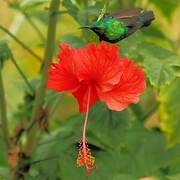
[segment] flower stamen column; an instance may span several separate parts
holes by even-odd
[[[88,88],[87,103],[87,107],[84,123],[83,132],[83,136],[81,141],[80,142],[79,155],[78,153],[77,163],[78,167],[85,166],[86,170],[86,174],[89,175],[91,171],[91,170],[96,169],[95,163],[95,159],[91,154],[91,152],[89,148],[88,147],[86,136],[86,131],[88,119],[89,109],[90,101],[91,91],[91,87]]]

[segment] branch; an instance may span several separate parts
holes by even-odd
[[[40,58],[32,49],[31,49],[20,40],[9,31],[7,30],[9,29],[7,29],[1,25],[0,24],[0,29],[6,33],[20,45],[28,52],[39,61],[42,62],[41,56]]]
[[[49,14],[49,18],[48,31],[46,45],[44,56],[44,64],[42,70],[42,77],[40,86],[36,94],[35,100],[34,107],[31,119],[31,122],[35,122],[33,126],[29,131],[28,136],[27,143],[25,147],[24,153],[28,156],[32,155],[31,154],[35,149],[37,142],[36,142],[38,137],[39,131],[39,127],[38,122],[40,117],[39,113],[43,107],[44,101],[45,92],[48,74],[47,70],[49,66],[49,64],[52,59],[54,50],[55,40],[55,36],[57,20],[57,14],[60,2],[59,0],[52,0],[50,5]]]
[[[5,94],[3,81],[1,71],[2,71],[0,68],[0,114],[1,124],[2,130],[2,134],[5,144],[7,150],[8,150],[10,146],[9,137],[8,122],[7,118],[6,103]]]
[[[14,57],[11,53],[11,58],[12,62],[15,66],[19,73],[23,79],[27,86],[30,90],[33,96],[34,92],[34,89],[33,88],[26,77],[22,71],[14,58]]]

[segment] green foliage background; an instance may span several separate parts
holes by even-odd
[[[122,112],[110,112],[103,103],[98,103],[90,110],[90,114],[88,128],[88,139],[92,153],[96,157],[97,169],[87,179],[92,180],[180,180],[180,68],[180,0],[114,0],[110,1],[100,0],[61,0],[58,16],[58,22],[56,38],[56,52],[59,51],[58,44],[62,42],[68,42],[74,47],[79,47],[83,46],[88,42],[98,41],[97,37],[91,32],[78,29],[81,25],[86,25],[97,19],[104,4],[108,2],[108,11],[111,12],[117,11],[122,8],[141,7],[145,9],[150,9],[154,11],[156,19],[151,26],[140,31],[128,38],[118,43],[121,55],[132,59],[142,65],[147,76],[147,83],[148,87],[145,93],[142,95],[140,103],[136,105],[132,105],[126,110]],[[84,116],[79,114],[77,103],[71,95],[47,91],[45,99],[45,103],[50,110],[50,118],[48,121],[48,133],[43,132],[40,136],[36,150],[30,160],[31,164],[31,169],[26,178],[28,180],[70,180],[75,179],[80,180],[86,179],[83,167],[79,169],[76,166],[76,158],[78,151],[78,143],[81,137],[81,133]],[[39,83],[39,70],[41,65],[39,61],[32,56],[20,46],[0,28],[0,55],[5,61],[0,61],[2,74],[4,82],[10,132],[13,137],[16,127],[23,122],[24,126],[28,126],[34,101],[34,98],[10,59],[12,55],[30,82],[32,87],[36,89]],[[27,45],[37,54],[42,57],[44,49],[44,43],[46,35],[48,19],[48,13],[50,0],[0,0],[0,23]],[[3,140],[0,128],[0,180],[7,180],[9,172]],[[19,147],[23,147],[27,140],[26,136],[22,136]]]

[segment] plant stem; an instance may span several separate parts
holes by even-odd
[[[0,114],[1,124],[2,130],[2,134],[6,148],[6,150],[8,150],[10,146],[9,137],[8,123],[7,116],[6,103],[5,94],[3,82],[1,71],[3,70],[0,70]]]
[[[31,49],[20,40],[9,31],[7,30],[9,29],[7,29],[1,25],[0,24],[0,29],[6,33],[12,38],[20,45],[28,52],[39,61],[42,62],[41,56],[40,58],[32,49]]]
[[[43,107],[44,99],[45,92],[48,74],[47,70],[49,66],[49,62],[52,60],[54,49],[55,40],[55,36],[57,20],[57,14],[60,2],[59,0],[52,0],[50,5],[49,14],[50,17],[49,18],[48,31],[46,45],[44,56],[44,65],[42,69],[42,77],[40,86],[36,94],[34,105],[33,114],[32,112],[31,122],[35,122],[33,126],[29,131],[28,136],[27,143],[24,151],[27,156],[31,155],[31,154],[35,149],[37,142],[36,142],[38,137],[39,131],[39,127],[38,123],[39,119],[39,113]]]
[[[27,86],[30,90],[33,96],[34,92],[34,89],[33,88],[26,77],[22,71],[14,58],[14,57],[11,53],[11,58],[12,62],[15,66],[19,73],[23,79]]]
[[[43,43],[45,43],[45,38],[41,31],[39,29],[36,25],[32,20],[30,16],[25,12],[22,12],[24,16],[32,27],[36,32],[40,38]]]

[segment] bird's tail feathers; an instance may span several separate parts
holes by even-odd
[[[142,27],[148,26],[152,23],[150,22],[153,21],[155,19],[153,11],[146,11],[148,12],[144,12],[139,18],[140,22],[142,23]]]

